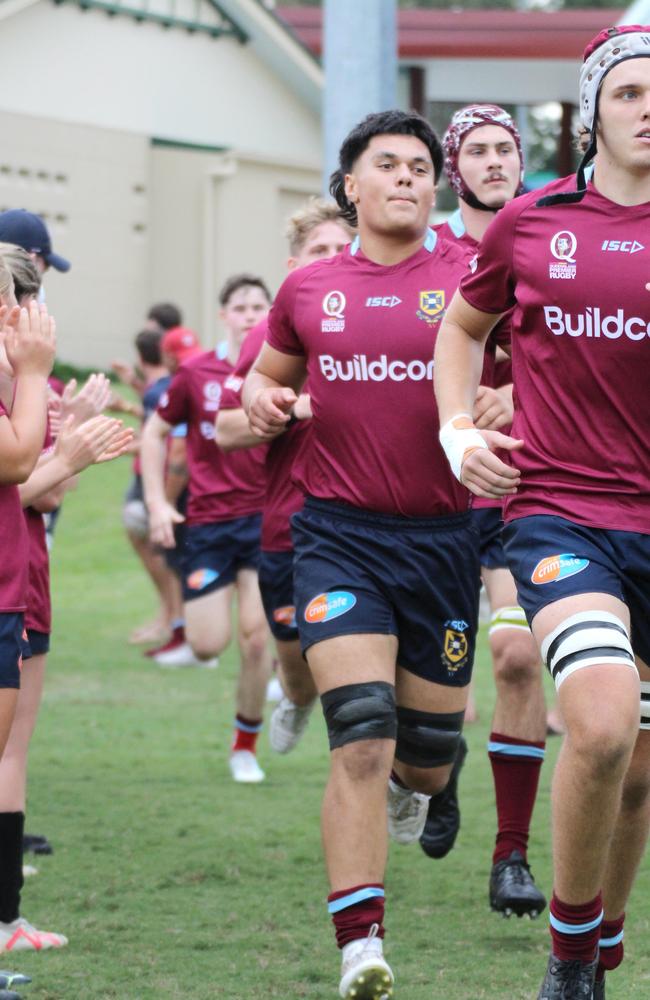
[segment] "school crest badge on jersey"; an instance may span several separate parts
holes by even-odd
[[[445,309],[445,294],[444,290],[422,290],[419,296],[419,308],[416,315],[421,319],[430,324],[438,323],[444,315]]]

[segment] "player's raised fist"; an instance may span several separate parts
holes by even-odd
[[[291,407],[295,404],[298,398],[293,390],[287,387],[267,388],[259,390],[252,400],[249,410],[249,421],[252,431],[265,440],[276,436],[284,430],[290,418]]]

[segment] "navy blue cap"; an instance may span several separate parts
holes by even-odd
[[[0,241],[17,245],[24,249],[29,253],[35,253],[42,257],[46,263],[61,272],[67,272],[71,266],[69,261],[53,252],[50,237],[45,224],[40,216],[23,209],[14,209],[0,213]]]

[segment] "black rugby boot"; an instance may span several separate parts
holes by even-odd
[[[493,866],[490,877],[489,894],[490,907],[494,911],[502,913],[507,918],[514,914],[519,917],[527,915],[533,920],[546,908],[546,899],[535,883],[529,867],[521,853],[515,849],[508,858],[498,862]]]
[[[594,985],[593,996],[593,1000],[606,1000],[605,987],[605,978],[604,973],[602,979],[596,979]]]
[[[590,963],[586,963],[579,960],[562,960],[551,954],[546,973],[541,989],[538,995],[538,1000],[593,1000],[595,976],[598,962],[597,958]]]
[[[461,736],[457,752],[448,783],[443,791],[431,797],[424,829],[418,840],[423,850],[430,858],[439,859],[445,857],[454,846],[460,827],[460,813],[457,796],[459,775],[464,763],[468,750],[465,739]]]

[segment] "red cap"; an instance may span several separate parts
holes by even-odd
[[[165,333],[161,341],[161,352],[173,355],[180,364],[203,352],[203,349],[196,334],[193,330],[181,326],[177,326],[170,329]]]

